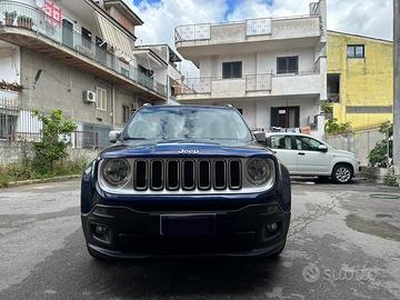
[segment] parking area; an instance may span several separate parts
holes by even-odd
[[[123,261],[101,262],[90,257],[85,249],[79,214],[79,180],[41,184],[0,190],[0,252],[0,299],[238,299],[400,299],[400,189],[376,186],[359,179],[354,184],[340,185],[316,181],[306,178],[293,178],[292,192],[293,200],[291,225],[286,249],[278,261],[266,260],[169,260],[145,262],[131,262]]]

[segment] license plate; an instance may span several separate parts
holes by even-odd
[[[196,214],[180,214],[178,215],[160,215],[160,234],[164,236],[201,236],[214,235],[216,232],[216,214],[206,214],[202,215]]]

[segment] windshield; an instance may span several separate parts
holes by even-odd
[[[160,141],[193,141],[214,140],[218,142],[224,141],[239,142],[249,142],[252,138],[250,131],[242,117],[236,110],[223,108],[211,107],[188,107],[181,106],[177,107],[156,107],[143,108],[137,112],[128,125],[123,137],[125,139],[130,139]]]

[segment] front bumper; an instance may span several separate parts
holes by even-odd
[[[285,244],[290,220],[290,212],[283,211],[275,202],[274,204],[253,204],[245,205],[240,208],[230,209],[217,209],[210,211],[190,211],[190,215],[203,214],[215,214],[215,231],[211,234],[196,236],[185,235],[177,236],[161,235],[161,228],[160,216],[168,214],[181,215],[188,214],[188,211],[139,211],[127,206],[119,205],[96,204],[89,213],[81,215],[82,226],[89,251],[99,257],[118,258],[140,258],[178,256],[233,256],[244,257],[273,255],[281,251]],[[277,224],[272,226],[275,230],[271,230],[271,224]]]

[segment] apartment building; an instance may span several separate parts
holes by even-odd
[[[44,0],[18,0],[12,1],[0,0],[0,83],[0,128],[1,138],[23,139],[24,134],[40,132],[40,122],[31,118],[31,109],[40,109],[44,110],[61,109],[77,123],[80,134],[74,144],[84,146],[92,146],[95,139],[101,148],[107,143],[109,129],[122,127],[135,109],[146,102],[154,104],[166,104],[173,99],[171,83],[181,77],[176,66],[180,60],[177,54],[167,45],[159,45],[135,46],[135,28],[144,22],[121,0],[62,0],[58,1]]]
[[[327,83],[328,101],[329,105],[332,110],[332,117],[337,119],[339,123],[350,122],[351,126],[356,130],[379,127],[383,122],[392,120],[393,116],[392,110],[393,102],[393,42],[354,34],[332,31],[328,31],[328,44],[327,51],[328,55],[327,72]]]
[[[222,105],[230,103],[241,111],[252,128],[267,130],[278,127],[282,130],[301,128],[311,129],[312,133],[318,136],[323,135],[324,117],[320,112],[321,100],[326,100],[326,5],[325,0],[309,4],[309,14],[282,18],[264,18],[218,24],[198,24],[182,25],[175,28],[175,46],[182,57],[193,62],[199,69],[199,78],[183,78],[182,82],[184,86],[177,87],[176,91],[178,100],[183,103],[212,104]]]

